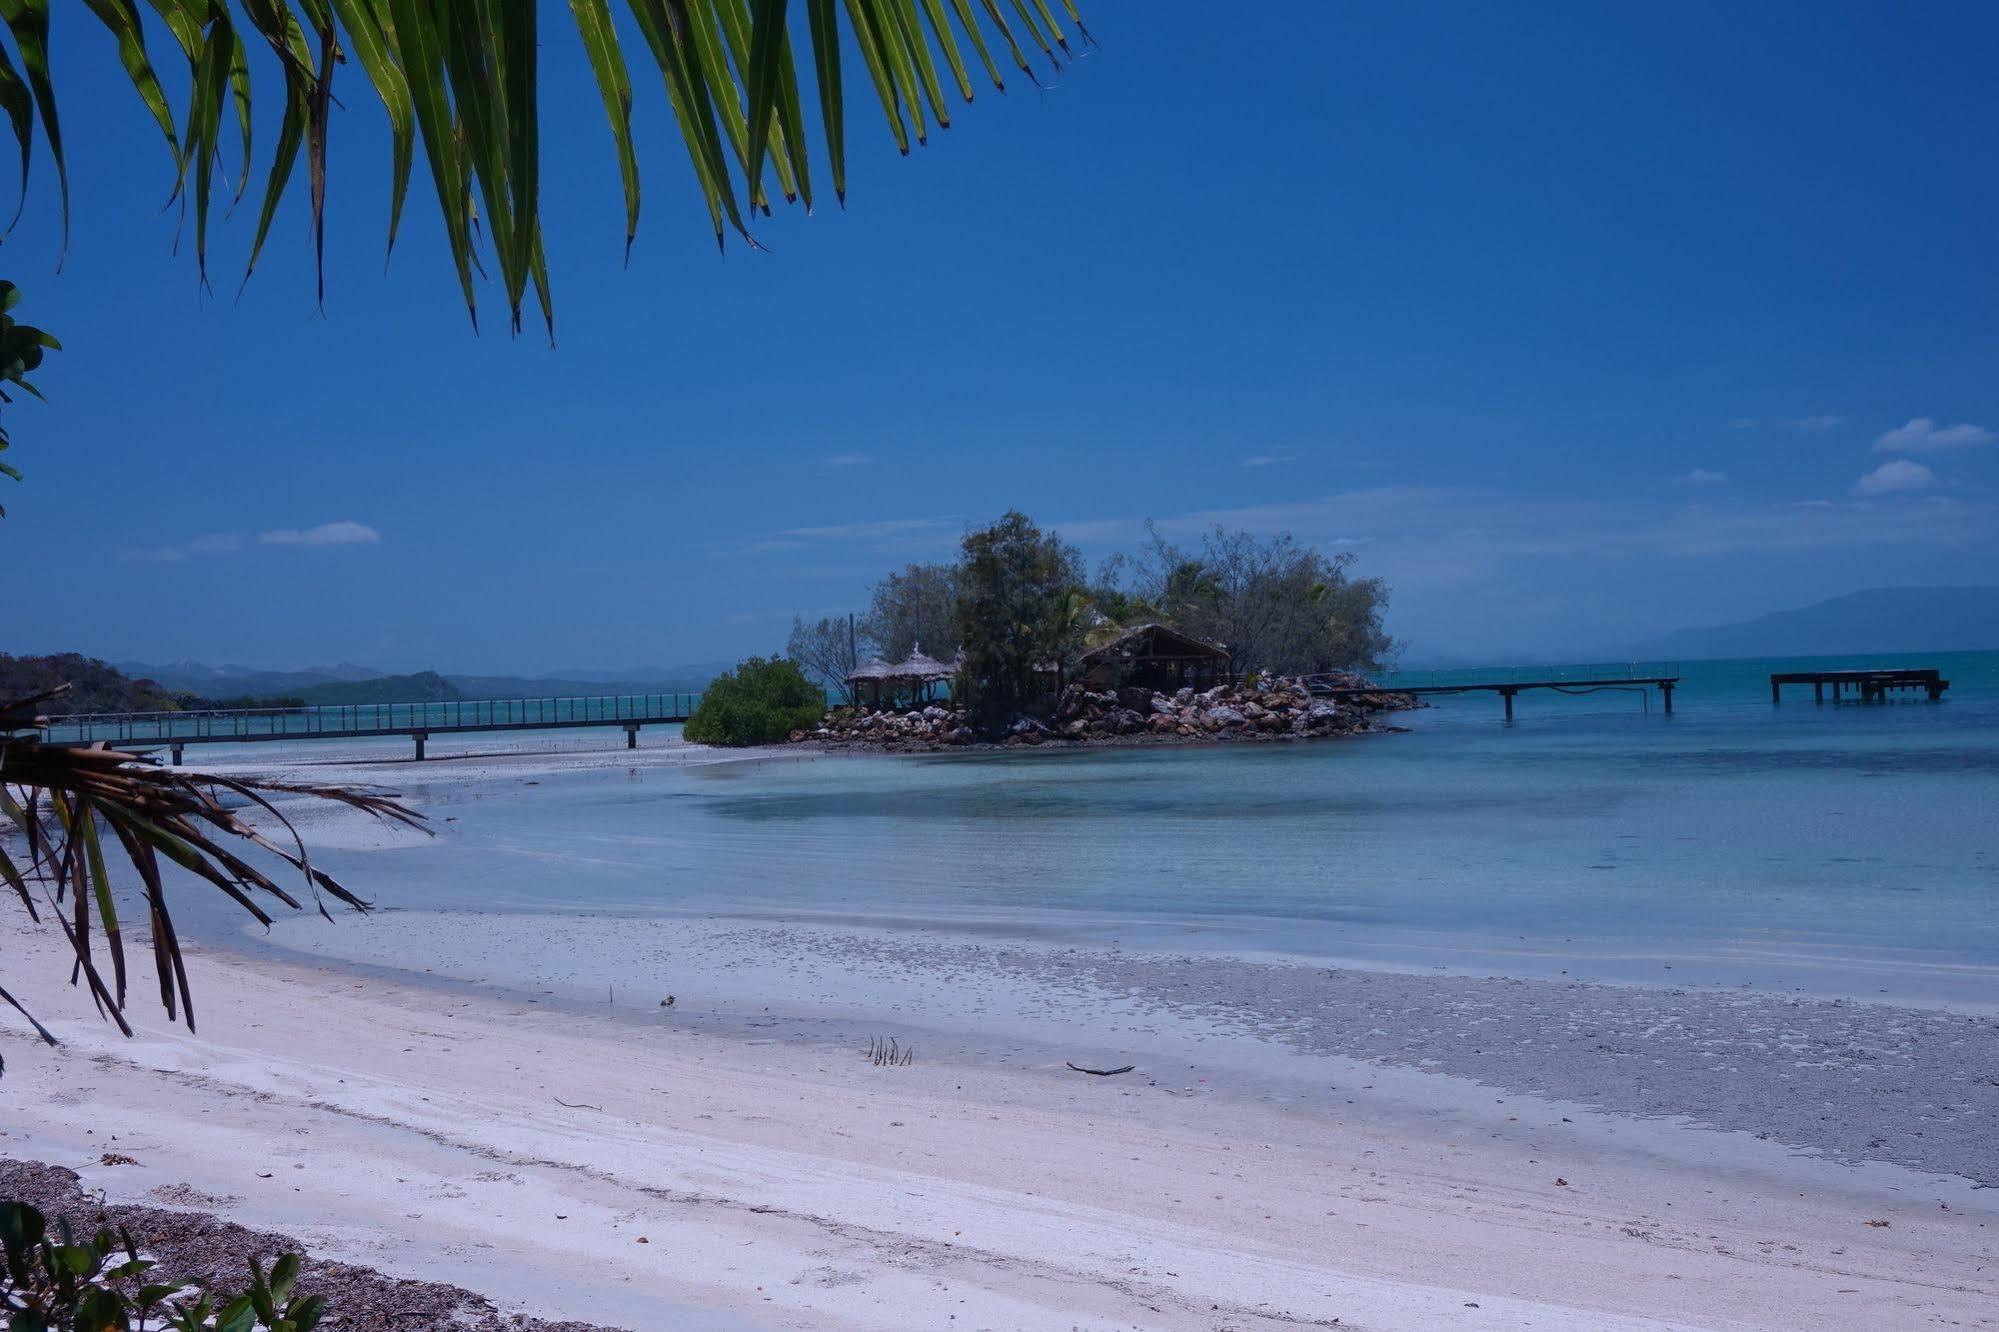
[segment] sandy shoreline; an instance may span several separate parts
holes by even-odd
[[[416,910],[416,877],[392,909],[213,942],[194,950],[198,1037],[137,1006],[138,1039],[124,1042],[67,988],[55,932],[8,934],[8,968],[66,1044],[47,1052],[1,1014],[0,1156],[72,1167],[109,1201],[186,1208],[299,1238],[316,1257],[463,1288],[522,1315],[627,1328],[1662,1328],[1999,1325],[1999,1024],[1991,1013],[1818,999],[1768,989],[1668,988],[1381,970],[1038,938],[1018,921],[875,921],[807,911]],[[651,767],[812,761],[792,750],[720,753],[671,742],[634,752],[520,748],[414,765],[373,753],[275,754],[257,770],[408,787],[441,824],[436,843],[308,802],[289,803],[312,845],[350,852],[454,844],[449,817],[494,787]],[[883,1034],[917,1044],[912,1067],[876,1068],[862,1051]],[[1069,1061],[1134,1071],[1104,1079],[1069,1071]]]
[[[1845,1166],[1750,1136],[1637,1120],[1419,1069],[1353,1062],[1353,1084],[1304,1099],[1236,1094],[1150,1066],[1118,1079],[1080,1076],[1043,1057],[960,1059],[927,1047],[913,1068],[876,1069],[850,1044],[660,1018],[644,1023],[209,950],[195,962],[203,1030],[193,1039],[148,1017],[137,1040],[121,1041],[68,992],[42,1007],[67,1044],[53,1052],[11,1043],[1,1155],[70,1165],[115,1200],[207,1195],[229,1219],[300,1236],[320,1255],[465,1286],[509,1309],[629,1327],[1294,1327],[1619,1327],[1995,1325],[1995,1193],[1890,1166]],[[8,945],[30,975],[54,974],[46,935]],[[111,1134],[138,1167],[94,1165]]]

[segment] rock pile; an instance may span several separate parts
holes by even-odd
[[[1018,718],[997,742],[1011,747],[1053,743],[1125,743],[1155,741],[1279,739],[1347,735],[1372,729],[1371,715],[1377,711],[1415,706],[1412,697],[1385,691],[1335,700],[1311,693],[1301,679],[1268,676],[1255,683],[1225,684],[1199,692],[1187,687],[1170,694],[1139,688],[1097,691],[1071,685],[1049,716]],[[836,709],[818,729],[793,731],[791,740],[900,749],[930,749],[971,745],[980,741],[963,710],[934,704],[909,711]],[[1357,675],[1314,677],[1338,687],[1365,688],[1372,683]]]

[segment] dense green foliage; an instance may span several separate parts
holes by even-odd
[[[1082,562],[1078,553],[1055,533],[1044,533],[1024,515],[1010,511],[993,525],[966,535],[956,581],[958,630],[964,658],[958,685],[961,697],[984,718],[1004,720],[1026,709],[1057,688],[1060,668],[1081,650],[1084,610]]]
[[[744,746],[781,742],[793,731],[817,727],[824,716],[826,701],[824,691],[810,681],[797,663],[785,657],[751,657],[711,682],[684,728],[685,739],[698,743],[725,746]]]
[[[62,348],[58,340],[42,329],[15,321],[11,313],[20,300],[20,291],[12,282],[0,281],[0,385],[12,385],[38,398],[42,395],[26,377],[41,366],[45,350]],[[0,461],[0,474],[19,481],[20,473],[5,461]],[[0,453],[11,445],[4,424],[0,424]],[[14,399],[0,386],[0,403],[11,404]],[[0,516],[4,516],[4,506],[0,506]]]
[[[154,1263],[142,1257],[128,1234],[103,1229],[79,1240],[63,1219],[52,1237],[39,1209],[20,1202],[0,1202],[0,1308],[13,1332],[127,1332],[144,1327],[177,1332],[312,1332],[325,1314],[322,1297],[292,1295],[301,1264],[298,1254],[279,1255],[268,1275],[253,1257],[250,1288],[234,1295],[207,1288],[185,1297],[195,1282],[148,1279]]]

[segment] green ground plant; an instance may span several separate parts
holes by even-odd
[[[325,1302],[318,1295],[296,1296],[293,1292],[302,1262],[297,1254],[280,1255],[267,1274],[256,1259],[250,1259],[250,1287],[235,1294],[197,1286],[194,1282],[153,1278],[154,1262],[141,1256],[129,1233],[102,1228],[90,1237],[78,1239],[64,1218],[51,1237],[45,1216],[33,1205],[0,1201],[0,1314],[5,1313],[9,1332],[312,1332],[325,1314]]]

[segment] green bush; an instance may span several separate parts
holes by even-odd
[[[250,1259],[251,1288],[235,1295],[210,1289],[194,1290],[191,1281],[147,1281],[153,1262],[141,1258],[129,1235],[101,1228],[94,1236],[79,1241],[64,1218],[57,1223],[58,1236],[49,1237],[45,1215],[30,1204],[0,1201],[0,1308],[13,1332],[126,1332],[134,1328],[160,1327],[173,1332],[312,1332],[324,1315],[325,1303],[320,1296],[293,1297],[292,1290],[302,1265],[298,1254],[281,1254],[267,1275],[255,1258]]]
[[[822,690],[809,681],[798,665],[790,659],[752,657],[714,679],[683,729],[687,741],[724,746],[746,746],[782,742],[794,730],[817,728],[824,714],[827,702]]]

